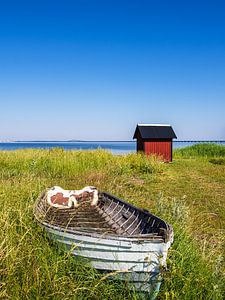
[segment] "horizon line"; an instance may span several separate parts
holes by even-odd
[[[134,140],[24,140],[6,141],[2,140],[0,143],[56,143],[58,142],[77,143],[99,142],[105,143],[103,142],[137,142]],[[173,140],[173,142],[212,142],[225,142],[225,140],[217,139],[218,140],[213,140],[205,139],[207,140],[201,139],[203,140],[197,139],[199,140],[192,140],[189,139],[185,140]]]

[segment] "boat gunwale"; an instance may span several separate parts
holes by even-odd
[[[46,222],[42,222],[39,220],[37,220],[42,226],[61,232],[76,235],[74,234],[78,235],[96,238],[100,240],[100,239],[109,240],[116,240],[128,242],[133,242],[142,243],[151,241],[152,242],[165,243],[162,237],[158,237],[148,236],[147,234],[143,236],[123,236],[108,234],[103,234],[92,232],[89,233],[85,231],[81,231],[69,229],[65,227],[61,227],[53,225],[50,224]]]

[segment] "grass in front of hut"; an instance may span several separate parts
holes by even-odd
[[[175,231],[175,241],[169,253],[167,270],[164,270],[164,281],[157,299],[223,299],[224,283],[224,256],[223,252],[224,246],[224,208],[225,168],[224,164],[213,164],[208,157],[185,156],[175,152],[174,162],[170,164],[163,164],[153,157],[149,158],[134,154],[123,156],[113,156],[108,152],[100,150],[94,151],[65,151],[59,148],[49,150],[25,150],[0,152],[0,298],[7,299],[136,299],[137,295],[131,293],[122,283],[106,280],[104,276],[93,269],[86,260],[75,259],[56,244],[48,240],[45,234],[34,221],[32,211],[34,202],[41,191],[54,185],[59,185],[66,189],[79,189],[87,185],[95,185],[98,189],[110,192],[136,205],[150,210],[171,223]]]

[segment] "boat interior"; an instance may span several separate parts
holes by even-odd
[[[168,241],[172,231],[171,226],[156,216],[145,210],[134,206],[108,193],[103,192],[99,192],[99,197],[97,205],[91,205],[91,198],[86,196],[79,199],[79,204],[77,207],[60,209],[47,204],[47,192],[44,192],[36,203],[34,213],[39,222],[46,224],[56,226],[62,229],[90,234],[96,234],[104,236],[122,236],[132,238],[144,238]],[[62,195],[60,201],[63,202]]]

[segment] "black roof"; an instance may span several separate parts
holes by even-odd
[[[133,138],[138,138],[138,136],[141,136],[141,138],[146,139],[170,139],[177,138],[171,126],[170,125],[166,125],[148,124],[138,124],[135,131]]]

